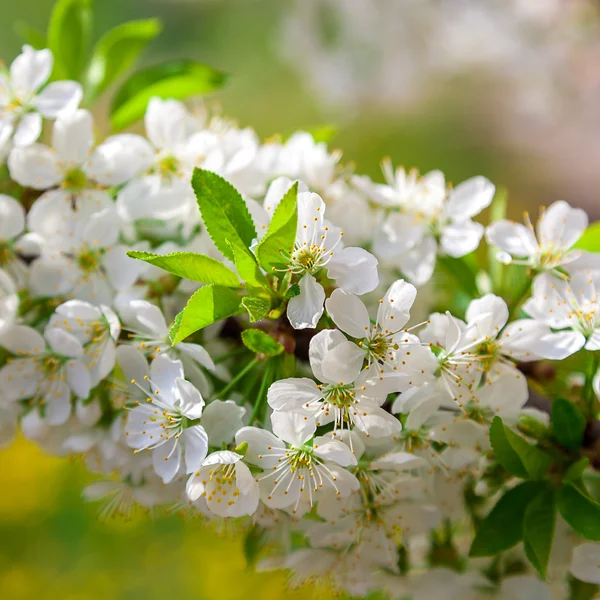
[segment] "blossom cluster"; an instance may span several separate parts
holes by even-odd
[[[52,53],[27,46],[0,79],[0,136],[7,169],[0,198],[0,437],[8,443],[17,431],[55,455],[81,454],[99,480],[83,491],[87,500],[105,499],[105,514],[128,513],[135,507],[176,506],[211,522],[235,518],[259,543],[261,568],[289,568],[295,581],[325,578],[351,595],[364,596],[377,589],[397,598],[538,598],[563,597],[569,569],[581,582],[600,583],[598,531],[587,535],[564,498],[553,535],[560,551],[545,559],[535,539],[515,548],[527,532],[495,549],[481,546],[502,536],[481,536],[473,526],[526,484],[537,499],[551,482],[550,459],[565,471],[581,464],[577,487],[565,484],[560,493],[579,493],[588,463],[578,462],[581,443],[568,446],[559,421],[529,403],[534,369],[566,359],[592,358],[593,370],[571,367],[559,382],[585,400],[580,417],[592,422],[597,412],[597,352],[600,348],[600,255],[577,246],[588,225],[587,214],[563,201],[552,203],[533,226],[527,215],[523,224],[499,218],[486,227],[475,219],[495,201],[495,184],[480,176],[451,187],[439,170],[422,175],[383,163],[384,184],[355,174],[307,131],[262,143],[254,131],[172,99],[150,98],[144,117],[145,135],[118,132],[96,143],[93,115],[81,107],[82,88],[74,81],[47,82],[52,70]],[[436,306],[424,286],[435,287],[444,268],[465,284],[466,302]],[[485,243],[491,248],[490,266],[475,274],[469,261]],[[497,285],[492,271],[523,275],[523,290]],[[41,141],[42,119],[50,119],[48,140]],[[536,573],[545,573],[549,558],[553,577],[544,583]],[[418,310],[425,318],[416,325],[410,314]]]

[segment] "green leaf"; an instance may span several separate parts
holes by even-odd
[[[555,491],[549,483],[539,483],[541,489],[526,508],[524,519],[524,531],[523,536],[526,555],[541,577],[545,578],[551,551],[556,519],[556,510]]]
[[[86,75],[86,95],[88,102],[92,101],[119,77],[132,67],[147,44],[155,38],[162,30],[162,25],[159,19],[146,19],[123,23],[106,32],[100,39],[94,47]]]
[[[267,316],[271,309],[271,301],[267,298],[256,296],[244,296],[241,303],[249,314],[250,320],[252,322],[257,322]]]
[[[247,289],[251,290],[255,290],[259,293],[266,290],[268,283],[265,276],[260,269],[253,254],[247,248],[238,246],[227,240],[234,256],[234,263],[237,271],[241,279],[245,282]]]
[[[496,416],[492,421],[489,432],[490,441],[492,448],[499,463],[510,473],[518,477],[525,479],[529,476],[517,452],[513,449],[508,440],[505,433],[505,427],[500,417]]]
[[[255,523],[247,532],[244,538],[243,547],[244,555],[246,560],[247,566],[251,568],[255,566],[260,552],[265,545],[265,529]]]
[[[215,322],[240,313],[240,298],[236,292],[226,287],[216,286],[211,284],[202,287],[195,292],[189,300],[185,307],[177,316],[169,332],[169,336],[174,346],[193,333]]]
[[[600,252],[600,221],[597,221],[589,226],[582,236],[573,247],[591,252]]]
[[[47,36],[48,40],[48,48],[52,51],[54,58],[53,78],[78,80],[83,70],[86,61],[92,25],[92,19],[91,0],[58,0],[54,6],[50,19]]]
[[[257,329],[248,329],[242,332],[242,340],[245,346],[257,354],[260,354],[268,356],[275,356],[281,354],[284,350],[283,345],[261,330]]]
[[[206,65],[190,60],[176,60],[145,68],[134,73],[119,89],[112,101],[110,108],[110,118],[113,129],[118,130],[123,129],[143,117],[149,101],[152,97],[171,98],[180,100],[193,96],[198,96],[222,87],[227,79],[225,74]]]
[[[600,504],[595,501],[586,495],[571,483],[565,483],[560,493],[558,504],[559,510],[562,516],[565,520],[578,534],[587,539],[593,541],[600,541]]]
[[[207,284],[213,284],[231,288],[240,288],[241,284],[236,274],[221,262],[208,256],[191,252],[177,252],[166,255],[159,255],[142,251],[129,251],[127,256],[144,261],[180,277]]]
[[[576,462],[571,465],[565,475],[565,480],[573,483],[577,488],[581,484],[584,473],[588,467],[590,463],[589,459],[586,457],[582,457]]]
[[[552,460],[546,453],[534,446],[505,426],[505,434],[509,442],[513,448],[518,454],[530,478],[534,480],[538,480],[544,477],[551,466]]]
[[[585,418],[574,404],[563,397],[554,401],[552,408],[552,419],[553,433],[556,440],[564,447],[570,450],[577,450],[582,444],[586,422]]]
[[[510,473],[520,478],[540,479],[546,474],[551,464],[551,458],[541,450],[534,446],[505,426],[497,415],[493,420],[490,429],[490,441],[499,461]]]
[[[14,30],[24,43],[28,44],[37,50],[45,49],[48,45],[45,34],[27,24],[24,20],[17,20],[13,25]]]
[[[312,136],[316,143],[325,142],[323,143],[328,143],[338,134],[339,130],[337,126],[332,124],[326,124],[312,127],[307,130]]]
[[[266,233],[256,248],[256,255],[260,266],[268,272],[278,268],[283,269],[286,265],[282,253],[291,254],[295,242],[297,226],[297,196],[298,186],[297,181],[284,196],[276,208]]]
[[[215,173],[197,168],[195,168],[192,178],[192,183],[204,224],[216,247],[231,261],[235,261],[234,253],[230,244],[244,248],[248,248],[256,237],[256,231],[245,202],[237,190],[227,181]]]
[[[571,575],[568,582],[569,586],[568,596],[569,600],[597,600],[598,596],[598,591],[600,590],[600,586],[596,584],[581,581]]]
[[[295,283],[291,286],[290,286],[285,295],[284,299],[290,299],[299,295],[300,295],[301,291],[299,285],[300,284]]]
[[[523,539],[523,525],[525,513],[528,505],[539,486],[538,483],[526,481],[509,490],[501,497],[481,524],[478,529],[470,550],[470,556],[477,557],[495,555],[512,547]]]

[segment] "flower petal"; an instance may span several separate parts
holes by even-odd
[[[389,288],[379,305],[377,317],[377,322],[380,328],[385,332],[396,332],[401,330],[409,320],[410,316],[410,310],[416,298],[417,292],[416,288],[411,284],[403,280],[397,280]]]
[[[223,401],[219,400],[214,400],[205,407],[202,413],[202,424],[208,433],[209,444],[214,447],[220,447],[224,444],[229,444],[233,442],[235,435],[243,426],[243,418],[246,412],[245,408],[238,405],[232,400]]]
[[[466,321],[469,326],[489,315],[491,316],[490,322],[492,328],[491,335],[495,336],[504,326],[508,320],[509,312],[505,301],[500,297],[493,294],[488,294],[480,298],[472,301],[469,305],[466,312]]]
[[[88,398],[91,388],[91,378],[90,374],[81,361],[77,360],[72,360],[67,363],[66,370],[66,376],[69,387],[79,398],[84,399]]]
[[[72,81],[59,81],[51,83],[44,88],[40,94],[33,99],[33,104],[45,118],[56,118],[62,112],[69,112],[75,110],[79,105],[83,97],[82,87],[79,83]]]
[[[458,220],[469,219],[478,214],[492,203],[495,192],[495,185],[486,178],[481,176],[477,176],[469,179],[458,185],[450,194],[445,207],[445,212],[450,218]]]
[[[324,377],[324,381],[337,384],[347,384],[355,381],[361,371],[365,359],[365,355],[362,349],[354,343],[346,340],[332,348],[325,356],[320,366]]]
[[[457,258],[459,258],[476,250],[484,234],[484,226],[478,223],[468,220],[467,221],[455,222],[450,224],[443,229],[440,245],[440,249],[441,253]]]
[[[585,211],[581,209],[574,209],[566,201],[557,201],[548,207],[541,216],[537,225],[537,230],[540,242],[542,246],[561,247],[567,249],[573,246],[583,233],[588,225],[588,217]]]
[[[16,325],[3,330],[0,336],[0,345],[13,354],[22,355],[34,355],[41,354],[46,347],[46,343],[43,337],[35,330],[26,326]]]
[[[325,302],[325,307],[329,315],[340,329],[351,336],[357,338],[365,338],[370,329],[370,321],[368,311],[365,305],[357,296],[342,289],[336,289]]]
[[[507,220],[502,220],[494,223],[486,229],[486,239],[488,243],[501,249],[513,256],[520,257],[525,257],[532,256],[536,251],[537,245],[537,241],[533,233],[530,229],[519,223],[515,223]]]
[[[323,382],[327,381],[331,383],[324,374],[321,366],[327,355],[337,345],[346,343],[348,339],[338,330],[332,329],[328,329],[320,332],[311,339],[309,347],[309,359],[312,371],[315,376],[319,381]]]
[[[83,347],[80,341],[73,335],[62,329],[56,327],[48,326],[45,332],[44,337],[53,351],[57,354],[68,357],[81,357],[83,354]]]
[[[11,177],[18,183],[23,186],[43,190],[54,186],[61,182],[63,177],[62,172],[58,164],[58,158],[55,152],[46,146],[39,144],[33,144],[23,148],[17,147],[12,150],[8,159],[8,164]]]
[[[274,382],[269,388],[267,397],[269,406],[275,410],[286,410],[293,411],[310,410],[312,405],[321,399],[322,395],[316,384],[313,380],[306,378],[289,378]]]
[[[75,111],[63,114],[56,119],[52,133],[52,144],[60,159],[69,165],[78,166],[83,164],[94,143],[93,124],[92,115],[86,110],[80,109]]]
[[[16,237],[23,232],[25,224],[25,212],[22,205],[18,201],[11,197],[0,193],[0,240],[8,240]]]
[[[180,399],[180,409],[184,415],[191,419],[196,419],[201,417],[205,403],[201,393],[197,390],[193,384],[180,377],[177,377],[175,382],[179,399]]]
[[[155,97],[149,100],[145,116],[145,127],[147,136],[155,147],[159,149],[166,149],[171,150],[184,143],[187,138],[191,118],[185,107],[181,102],[174,100],[163,100]]]
[[[171,405],[175,404],[176,396],[176,379],[185,377],[181,361],[177,360],[173,360],[165,355],[161,354],[152,361],[150,368],[150,379],[153,387],[152,394],[158,389],[161,399]]]
[[[312,275],[305,274],[299,282],[300,294],[290,299],[286,313],[291,325],[296,329],[315,328],[324,310],[325,292],[323,288]]]
[[[437,253],[437,243],[432,237],[426,236],[421,241],[408,251],[400,256],[398,260],[401,272],[416,286],[424,285],[431,277],[435,268]]]
[[[11,83],[15,94],[19,100],[27,100],[29,96],[35,93],[49,78],[52,70],[53,62],[52,52],[47,49],[37,51],[32,47],[28,45],[24,45],[22,49],[22,53],[15,58],[11,65],[10,70]]]
[[[313,443],[314,453],[324,460],[334,462],[344,467],[353,466],[357,465],[357,460],[355,456],[347,445],[340,441],[332,439],[328,437],[321,436],[315,438]]]
[[[152,452],[152,459],[154,470],[161,478],[165,484],[173,480],[180,468],[181,462],[181,445],[177,439],[173,436],[167,441],[155,448]]]
[[[570,570],[573,575],[579,580],[594,584],[600,584],[600,544],[596,543],[583,543],[576,547],[573,552]]]
[[[279,452],[275,457],[269,452],[274,449],[278,451],[286,448],[285,444],[272,433],[268,431],[254,427],[244,427],[237,432],[235,438],[235,442],[238,446],[245,442],[249,445],[245,455],[246,462],[264,469],[272,468],[278,464]]]
[[[42,131],[42,118],[40,114],[36,112],[30,112],[23,116],[18,122],[14,131],[13,140],[15,146],[20,147],[25,147],[32,144],[38,140]]]
[[[71,413],[71,396],[69,387],[61,381],[57,386],[53,386],[52,392],[45,397],[45,419],[48,424],[55,426],[62,425],[68,421]]]
[[[297,412],[279,411],[274,411],[271,416],[271,421],[274,434],[283,440],[297,447],[308,441],[313,435],[316,429],[315,420],[306,416],[305,414]]]
[[[158,338],[165,338],[168,334],[168,327],[165,319],[160,309],[156,306],[144,300],[134,300],[129,303],[137,322],[143,326],[145,330],[151,333]]]
[[[327,264],[328,276],[336,281],[337,286],[345,291],[360,295],[367,293],[375,289],[379,282],[379,277],[377,268],[378,262],[377,258],[363,248],[353,247],[348,247],[336,252]]]
[[[154,158],[154,154],[148,142],[141,136],[132,134],[120,134],[108,138],[95,149],[87,164],[86,169],[88,176],[102,185],[111,186],[119,185],[128,181],[151,166]]]
[[[208,436],[204,428],[200,424],[186,429],[185,429],[181,437],[185,450],[184,456],[187,474],[195,472],[199,469],[207,455],[208,449]]]

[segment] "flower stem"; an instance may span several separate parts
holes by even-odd
[[[599,367],[600,359],[597,352],[590,352],[590,369],[586,376],[584,387],[582,392],[583,400],[586,412],[586,416],[588,420],[595,419],[598,406],[598,400],[596,396],[593,383]]]
[[[531,288],[532,280],[529,278],[527,278],[525,283],[515,296],[510,306],[509,312],[508,323],[517,315],[519,309],[528,296]]]
[[[225,396],[240,380],[258,364],[259,360],[256,358],[249,363],[219,392],[213,395],[213,398],[221,398]]]
[[[272,362],[267,362],[261,383],[253,408],[249,423],[252,425],[259,414],[267,396],[267,391],[272,379],[273,367]]]
[[[248,350],[245,346],[241,348],[238,348],[219,357],[218,357],[213,361],[215,365],[224,362],[229,359],[234,357],[248,352]]]

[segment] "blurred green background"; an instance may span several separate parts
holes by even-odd
[[[422,172],[438,167],[445,172],[449,181],[457,182],[476,174],[486,175],[499,185],[508,186],[513,196],[533,205],[543,200],[547,203],[567,191],[555,169],[546,167],[536,157],[495,140],[497,124],[490,122],[488,111],[482,111],[477,92],[462,82],[444,89],[442,94],[416,103],[408,108],[400,106],[383,111],[378,107],[363,106],[350,114],[332,107],[324,109],[314,92],[282,56],[280,48],[284,20],[298,0],[96,0],[95,36],[124,20],[157,16],[164,22],[164,31],[150,46],[143,59],[150,64],[166,58],[190,57],[232,74],[227,88],[214,96],[226,115],[236,119],[241,126],[253,126],[264,139],[276,133],[289,133],[298,128],[310,128],[322,124],[334,124],[339,132],[332,141],[332,146],[344,150],[344,161],[356,163],[356,171],[380,177],[379,163],[382,157],[390,156],[396,164],[419,168]],[[46,26],[53,2],[49,0],[22,0],[18,2],[4,2],[0,27],[0,54],[8,64],[19,50],[20,42],[13,30],[14,23],[20,19],[43,31]],[[303,47],[292,48],[292,53],[302,53]]]
[[[319,100],[277,52],[281,21],[291,5],[285,0],[96,0],[95,37],[110,27],[128,19],[160,16],[166,29],[143,57],[147,63],[173,57],[193,57],[231,74],[230,84],[213,99],[221,105],[223,114],[234,118],[243,126],[254,126],[261,137],[332,123],[340,129],[331,146],[343,149],[345,162],[354,161],[357,172],[379,177],[379,158],[390,155],[395,164],[417,167],[423,171],[440,167],[454,183],[479,173],[510,189],[514,214],[521,206],[548,203],[563,196],[578,205],[578,198],[568,198],[569,185],[559,170],[550,168],[533,153],[507,146],[494,137],[495,127],[478,107],[477,96],[462,85],[409,109],[385,110],[367,106],[351,113],[322,108]],[[80,461],[48,457],[22,439],[0,453],[0,599],[123,600],[178,598],[233,600],[250,598],[295,600],[326,597],[324,590],[287,591],[285,574],[255,574],[246,568],[239,540],[218,535],[202,526],[199,520],[186,521],[178,516],[137,517],[131,522],[98,520],[98,506],[83,504],[80,490],[91,478]],[[18,19],[44,31],[53,0],[3,0],[0,25],[0,55],[8,65],[19,51],[20,42],[12,27]],[[103,105],[99,106],[98,119],[103,123]]]

